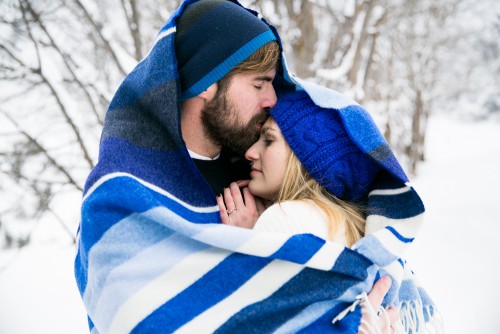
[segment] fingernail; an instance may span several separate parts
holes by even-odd
[[[390,277],[389,276],[385,276],[380,279],[383,280],[383,284],[387,287],[391,287],[390,286],[392,283],[392,281]]]

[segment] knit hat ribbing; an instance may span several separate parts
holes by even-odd
[[[277,39],[267,24],[245,9],[237,4],[227,0],[201,0],[188,6],[177,21],[177,30],[175,40],[175,46],[181,85],[182,100],[198,95],[223,77],[262,46]]]
[[[271,115],[276,121],[289,145],[311,176],[331,193],[341,199],[349,201],[357,201],[364,198],[367,194],[370,186],[380,168],[378,164],[358,147],[351,139],[342,122],[338,112],[334,109],[323,108],[316,105],[305,91],[299,91],[279,98],[278,102],[271,110]]]

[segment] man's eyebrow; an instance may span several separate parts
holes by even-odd
[[[272,82],[274,79],[274,77],[267,75],[261,75],[263,76],[259,76],[255,78],[254,79],[254,80],[259,81],[263,81]]]

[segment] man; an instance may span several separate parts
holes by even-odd
[[[245,293],[246,298],[230,298],[248,287],[248,283],[271,267],[284,265],[278,260],[288,256],[279,254],[266,258],[241,248],[249,239],[241,238],[240,231],[226,231],[220,224],[214,196],[223,187],[245,175],[247,166],[232,153],[241,153],[253,142],[266,116],[265,110],[277,103],[276,89],[295,89],[294,84],[286,80],[287,73],[278,62],[278,34],[264,21],[232,1],[219,0],[185,1],[162,29],[150,53],[125,79],[111,103],[107,113],[100,146],[99,162],[88,178],[84,194],[75,271],[77,282],[89,315],[91,333],[102,333],[195,331],[210,332],[216,329],[230,332],[244,325],[248,329],[268,331],[275,329],[300,310],[308,311],[306,297],[293,308],[271,298],[288,286],[294,291],[313,291],[312,287],[285,283],[298,275],[292,272],[303,268],[294,264],[286,265],[291,271],[277,281],[275,276],[253,293]],[[370,297],[378,307],[389,287],[387,279],[377,283]],[[247,308],[255,306],[262,308],[259,314],[265,320],[254,323],[259,317]],[[353,322],[357,329],[360,315],[358,311]],[[273,308],[278,306],[284,309],[275,314]],[[256,251],[267,250],[261,243]],[[331,326],[328,321],[320,321],[323,326]],[[334,298],[328,295],[313,298]],[[273,240],[267,249],[277,244]],[[225,305],[231,301],[239,305]]]

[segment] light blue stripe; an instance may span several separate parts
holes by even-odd
[[[238,250],[241,246],[254,237],[256,237],[257,232],[253,230],[220,224],[215,224],[211,226],[204,225],[208,227],[192,238],[224,249],[234,251]]]
[[[372,235],[368,235],[355,244],[356,251],[361,254],[365,256],[381,267],[388,265],[393,261],[395,261],[399,258],[393,254],[385,248],[383,244],[375,237]]]
[[[172,231],[163,226],[140,214],[133,214],[128,217],[113,225],[91,249],[88,256],[89,260],[88,271],[89,280],[86,287],[84,295],[84,301],[86,305],[91,305],[90,300],[99,295],[103,285],[109,274],[113,269],[128,261],[145,249],[155,244],[171,235]]]
[[[112,318],[113,314],[129,296],[163,272],[185,257],[209,246],[188,238],[189,236],[197,233],[208,226],[190,223],[179,216],[163,207],[152,209],[142,214],[134,214],[116,224],[107,231],[101,239],[89,252],[89,280],[83,298],[92,319],[105,317],[102,319],[97,319],[105,322]],[[98,304],[104,303],[102,298],[107,301],[106,311],[98,311]],[[113,291],[104,291],[106,282],[113,282]],[[172,229],[180,231],[186,235],[178,234],[172,235],[172,231],[162,225],[169,225]],[[116,288],[121,280],[127,283],[127,287]],[[143,260],[143,254],[148,254],[152,248],[156,250],[149,255]],[[112,296],[106,300],[106,296],[109,292]]]
[[[319,106],[324,108],[328,108],[339,109],[354,105],[359,107],[358,103],[350,99],[346,96],[342,94],[337,91],[319,85],[315,83],[306,81],[297,77],[292,77],[309,95],[314,102]]]
[[[98,299],[96,298],[92,309],[88,310],[90,316],[97,321],[101,326],[105,326],[106,332],[113,320],[114,316],[125,302],[138,291],[149,284],[155,279],[164,273],[168,272],[171,268],[188,256],[208,248],[208,246],[198,242],[189,239],[179,234],[176,234],[152,247],[123,265],[117,268],[110,274],[106,283],[100,294]]]

